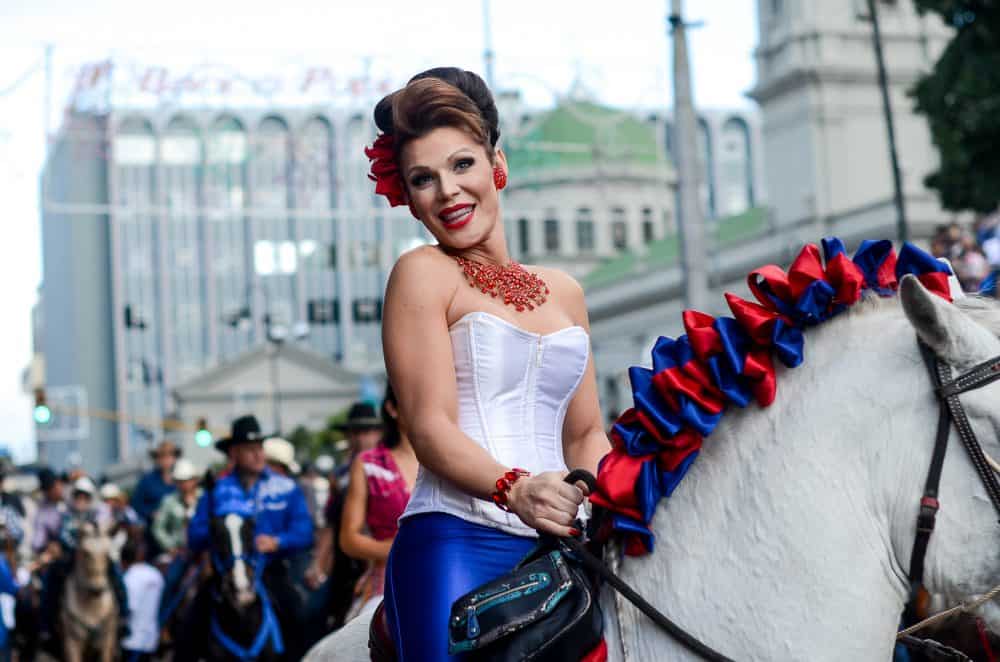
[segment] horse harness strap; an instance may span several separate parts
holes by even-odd
[[[950,366],[940,360],[927,345],[918,339],[921,354],[931,376],[939,404],[939,416],[934,450],[917,519],[916,534],[911,555],[909,574],[911,585],[911,595],[907,610],[911,613],[918,592],[922,586],[926,553],[939,508],[938,491],[952,422],[995,508],[1000,515],[1000,484],[973,430],[958,395],[980,388],[1000,379],[1000,355],[988,360],[952,379]],[[910,634],[956,612],[970,612],[995,598],[1000,592],[999,585],[974,601],[957,606],[923,620],[899,632],[896,639],[911,646],[941,645],[929,640],[917,639]],[[951,649],[943,648],[938,653],[956,653]]]
[[[691,652],[710,662],[733,662],[733,660],[714,650],[673,622],[641,596],[630,586],[610,569],[603,561],[588,550],[584,543],[573,537],[559,539],[559,543],[562,548],[589,571],[598,575],[670,636]],[[592,494],[597,489],[597,479],[587,470],[577,469],[570,472],[563,480],[571,485],[579,481],[585,483]],[[590,522],[590,529],[596,532],[600,527],[597,522],[604,516],[595,507],[595,515]]]
[[[917,592],[923,583],[924,565],[927,547],[936,522],[936,516],[940,506],[938,501],[939,487],[949,439],[951,421],[948,407],[944,399],[939,399],[939,415],[934,448],[917,519],[916,534],[910,560],[909,575],[911,586],[911,603],[915,600]],[[939,370],[940,364],[930,348],[919,340],[919,349],[933,381],[936,389],[940,389],[942,376]]]
[[[284,651],[283,639],[277,619],[267,594],[258,575],[255,581],[257,592],[261,602],[262,622],[257,634],[249,647],[244,647],[225,634],[215,617],[211,619],[211,631],[219,643],[232,655],[243,662],[250,662],[257,659],[268,642],[272,642],[272,650],[280,656]]]
[[[688,650],[706,660],[713,662],[733,662],[733,660],[714,650],[676,624],[642,597],[630,586],[613,572],[599,559],[588,551],[582,543],[574,538],[565,538],[559,540],[586,569],[597,574],[657,625]]]

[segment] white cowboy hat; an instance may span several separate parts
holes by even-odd
[[[190,460],[182,458],[177,460],[174,466],[171,474],[174,481],[184,481],[199,478],[201,473]]]
[[[291,473],[296,474],[300,472],[300,466],[295,460],[295,450],[293,445],[288,441],[279,437],[272,437],[264,440],[263,447],[265,458],[268,460],[285,466]]]
[[[74,481],[72,485],[72,491],[86,493],[92,497],[96,494],[97,490],[95,485],[89,477],[83,476]]]
[[[335,467],[335,463],[332,457],[324,454],[317,457],[314,463],[314,466],[319,473],[324,474],[332,472]]]
[[[119,486],[113,483],[107,483],[102,485],[99,492],[102,499],[106,500],[123,497],[124,493]]]

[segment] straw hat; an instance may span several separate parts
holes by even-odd
[[[295,450],[293,445],[288,441],[279,437],[272,437],[264,440],[263,445],[265,457],[268,461],[277,463],[286,467],[291,473],[296,474],[300,472],[300,466],[295,460]]]

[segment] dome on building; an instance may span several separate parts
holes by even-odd
[[[512,173],[515,178],[524,173],[540,174],[545,171],[574,169],[585,170],[601,169],[644,170],[666,166],[666,157],[657,140],[655,128],[627,112],[600,105],[591,101],[567,99],[551,110],[540,115],[528,124],[523,132],[508,139],[504,147]]]

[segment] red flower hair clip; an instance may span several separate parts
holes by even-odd
[[[393,146],[394,142],[393,135],[384,133],[376,139],[371,147],[364,150],[371,162],[369,178],[376,183],[375,193],[386,197],[392,207],[406,204],[405,191],[395,158]]]

